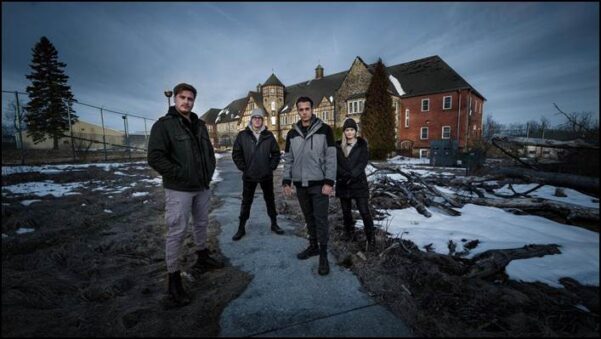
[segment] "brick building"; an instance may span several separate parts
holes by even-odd
[[[447,139],[457,140],[460,151],[481,135],[483,106],[485,98],[438,56],[433,56],[409,62],[387,67],[390,82],[388,92],[391,97],[396,119],[395,133],[397,150],[407,155],[425,157],[429,155],[430,142],[434,140]],[[244,97],[233,101],[215,116],[214,111],[210,109],[203,117],[207,123],[215,125],[220,146],[230,146],[236,133],[247,126],[250,113],[256,107],[263,108],[267,114],[266,125],[274,132],[282,147],[287,133],[299,119],[295,105],[296,99],[301,96],[308,96],[313,100],[315,114],[335,129],[341,127],[346,116],[357,120],[361,134],[361,117],[365,104],[365,97],[376,64],[366,64],[360,57],[356,57],[348,70],[325,76],[323,66],[317,65],[313,79],[286,86],[272,73],[263,84],[257,85],[256,91],[251,91]]]

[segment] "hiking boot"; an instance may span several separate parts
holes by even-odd
[[[319,254],[319,249],[317,243],[317,241],[314,241],[310,240],[310,245],[304,250],[297,255],[298,260],[304,260],[309,258],[310,257],[315,256]]]
[[[193,269],[203,271],[222,268],[224,267],[224,263],[210,256],[209,255],[209,250],[206,248],[196,252],[197,256],[197,260],[192,267]]]
[[[271,231],[277,234],[284,234],[284,230],[280,228],[277,222],[273,221],[271,225]]]
[[[327,275],[329,272],[329,263],[327,257],[327,248],[325,245],[321,245],[319,249],[319,256],[320,254],[319,260],[319,264],[318,271],[319,275]]]
[[[244,221],[240,220],[239,227],[237,233],[231,238],[235,241],[237,241],[241,239],[245,234],[245,225],[246,221]]]
[[[181,306],[189,304],[191,302],[190,297],[184,289],[182,283],[180,271],[176,271],[176,272],[168,274],[168,293],[175,303]]]

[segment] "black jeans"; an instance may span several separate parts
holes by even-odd
[[[329,198],[327,195],[322,194],[322,185],[314,185],[316,186],[304,187],[296,186],[298,200],[306,222],[311,243],[312,242],[319,242],[320,246],[327,246],[328,241],[329,227],[328,220]]]
[[[248,221],[250,214],[250,209],[254,198],[254,194],[257,186],[259,183],[263,192],[263,196],[266,204],[268,215],[273,223],[276,219],[277,214],[275,205],[273,179],[273,178],[259,182],[256,182],[244,180],[243,183],[243,195],[240,216],[240,221]]]
[[[368,198],[340,198],[341,206],[343,214],[343,222],[345,229],[351,229],[353,224],[353,220],[351,212],[352,199],[354,199],[363,221],[365,232],[366,234],[370,234],[373,230],[373,220],[369,210],[368,202]]]

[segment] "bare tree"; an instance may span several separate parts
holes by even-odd
[[[566,121],[560,125],[561,128],[571,133],[571,138],[581,138],[589,142],[599,144],[599,124],[598,119],[594,119],[592,112],[587,112],[575,113],[577,112],[567,113],[563,111],[554,103],[555,108],[558,110],[558,114],[565,116]]]

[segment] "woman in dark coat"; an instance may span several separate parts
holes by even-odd
[[[357,123],[351,118],[347,118],[344,122],[342,140],[337,141],[337,169],[336,196],[340,198],[341,205],[343,213],[344,233],[343,240],[350,240],[354,238],[354,229],[351,211],[352,200],[354,199],[363,221],[365,233],[369,250],[375,249],[375,241],[373,220],[368,207],[369,192],[367,178],[365,171],[369,158],[369,153],[366,141],[362,138],[357,136]]]

